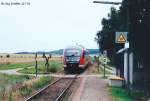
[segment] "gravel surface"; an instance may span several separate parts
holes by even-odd
[[[111,99],[108,93],[107,88],[106,89],[107,83],[109,81],[100,78],[98,77],[90,77],[88,78],[83,78],[81,82],[80,86],[74,96],[71,101],[111,101]]]
[[[102,78],[98,78],[94,77],[96,78],[90,77],[92,78],[87,78],[86,80],[84,89],[82,93],[81,100],[79,101],[111,101],[110,98],[110,96],[108,94],[106,86],[107,86],[107,80],[101,79]]]
[[[69,90],[67,96],[68,101],[72,101],[71,100],[76,92],[79,86],[80,86],[81,78],[77,78]]]
[[[102,77],[90,76],[86,77],[82,76],[84,77],[81,77],[81,81],[79,86],[75,93],[74,94],[71,100],[68,101],[112,101],[108,91],[107,92],[107,88],[108,80],[106,79],[102,79]],[[91,74],[91,69],[93,68],[89,68],[85,74],[87,75],[88,73],[88,75]]]

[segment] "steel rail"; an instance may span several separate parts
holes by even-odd
[[[31,96],[29,98],[25,99],[25,101],[29,101],[36,97],[38,95],[51,86],[55,84],[61,80],[64,79],[73,79],[73,80],[77,78],[77,74],[76,76],[72,78],[66,77],[62,77],[57,80],[53,82],[41,89]],[[66,89],[64,90],[62,91],[64,92],[66,90],[68,90]],[[67,88],[69,88],[68,86]],[[73,83],[73,82],[72,81],[72,83]],[[70,84],[70,86],[71,86],[71,85]],[[61,97],[61,96],[60,95],[60,97]]]
[[[53,82],[41,89],[31,96],[24,101],[29,101],[35,97],[43,91],[52,85],[56,83],[62,79],[63,78],[59,78],[59,79]]]
[[[55,100],[56,101],[61,101],[61,99],[63,96],[63,94],[64,96],[67,91],[71,86],[77,77],[79,75],[77,75],[73,78],[72,79],[72,80],[67,86],[59,95]]]

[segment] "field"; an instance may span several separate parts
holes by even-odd
[[[29,63],[19,63],[15,64],[17,63],[13,64],[0,64],[0,70],[6,70],[11,69],[22,68],[34,66],[35,63],[33,62]]]
[[[58,61],[53,61],[55,60],[49,62],[49,64],[48,71],[46,67],[45,68],[45,63],[43,62],[39,62],[38,64],[38,68],[37,66],[38,69],[37,70],[38,74],[52,73],[55,73],[62,70],[63,69],[62,66],[62,62]],[[31,74],[35,74],[35,66],[30,66],[32,67],[26,67],[18,71],[18,72],[22,73]]]
[[[35,58],[34,54],[9,54],[9,57],[7,57],[7,54],[0,54],[0,56],[3,56],[1,57],[0,58],[0,70],[6,70],[20,68],[24,69],[19,71],[21,72],[24,73],[35,73]],[[60,57],[53,57],[49,59],[50,66],[48,67],[56,68],[58,67],[59,69],[62,65],[62,58]],[[45,58],[42,58],[42,55],[38,55],[37,59],[38,63],[38,69],[39,73],[44,73],[45,70],[44,66],[45,68]],[[55,73],[57,71],[53,69]],[[49,68],[47,69],[52,69],[50,68]]]
[[[0,64],[9,64],[24,63],[35,62],[35,55],[33,54],[0,54]],[[41,54],[37,56],[37,60],[40,61],[45,61],[45,59],[41,57],[43,56]],[[49,60],[61,60],[60,56],[54,56]],[[6,56],[9,55],[9,57]]]

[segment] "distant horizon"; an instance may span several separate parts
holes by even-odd
[[[49,52],[61,50],[63,49],[55,49],[53,50],[47,51],[43,50],[42,52],[42,50],[38,51],[23,51],[11,52],[0,52],[0,54],[4,54],[11,53],[9,54],[18,53],[22,53],[23,52],[30,53],[43,52]],[[99,51],[99,48],[86,48],[89,49],[98,49]]]

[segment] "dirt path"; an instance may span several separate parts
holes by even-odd
[[[71,100],[69,101],[112,101],[110,95],[108,93],[107,88],[108,80],[106,79],[102,79],[102,77],[82,77],[82,79],[80,85],[74,94]],[[90,74],[90,70],[88,73]]]
[[[16,69],[4,70],[0,70],[0,75],[1,73],[4,74],[11,74],[19,75],[23,74],[16,71],[23,69],[22,68],[18,68]]]

